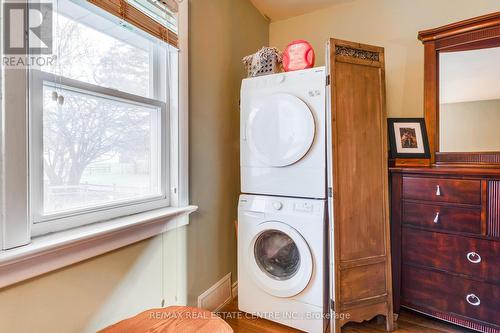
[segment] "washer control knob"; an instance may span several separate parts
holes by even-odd
[[[281,210],[283,208],[283,204],[281,202],[275,201],[277,202],[273,202],[273,205],[272,203],[274,209],[279,210]]]

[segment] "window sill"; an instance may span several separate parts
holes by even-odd
[[[185,207],[170,207],[114,219],[109,221],[68,230],[34,238],[30,244],[17,248],[0,252],[0,288],[79,262],[134,243],[149,238],[167,231],[187,224],[187,221],[178,221],[178,217],[185,216],[197,210],[197,206],[187,206]]]

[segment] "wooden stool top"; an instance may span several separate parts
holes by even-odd
[[[195,333],[232,333],[233,331],[227,323],[211,312],[207,310],[192,307],[182,306],[172,306],[170,307],[147,310],[131,318],[123,320],[100,331],[100,333]]]

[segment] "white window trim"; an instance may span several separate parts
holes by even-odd
[[[24,69],[12,69],[1,66],[1,74],[3,99],[1,107],[2,111],[0,119],[1,124],[0,170],[0,188],[2,201],[0,205],[0,249],[10,248],[30,243],[30,229],[28,205],[28,134],[27,91],[28,81],[27,77],[28,71]],[[3,34],[0,34],[0,54],[3,54]],[[6,82],[15,82],[15,85],[7,85]],[[0,6],[0,12],[4,7]],[[4,16],[3,11],[0,16]]]
[[[178,228],[189,223],[189,214],[197,210],[197,206],[189,205],[188,160],[189,97],[188,92],[188,1],[181,1],[179,5],[178,33],[180,50],[178,54],[178,86],[170,85],[171,93],[178,94],[178,105],[170,105],[171,137],[171,154],[176,155],[178,160],[171,159],[171,189],[175,195],[171,196],[170,207],[128,216],[39,237],[31,237],[31,227],[28,210],[28,144],[27,96],[19,87],[27,87],[27,71],[23,70],[2,68],[1,84],[5,98],[1,100],[0,135],[0,288],[70,265],[160,234],[170,229]],[[18,85],[5,86],[6,75],[12,77]],[[171,98],[169,104],[175,101]]]
[[[84,226],[36,238],[28,245],[5,251],[0,251],[0,288],[55,270],[140,241],[179,227],[181,223],[179,218],[197,210],[197,206],[188,206],[186,207],[170,207],[128,216],[92,225]]]

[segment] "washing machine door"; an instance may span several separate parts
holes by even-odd
[[[312,276],[313,270],[313,262],[311,252],[307,243],[297,230],[282,222],[270,221],[259,224],[255,231],[255,235],[250,243],[249,254],[251,269],[253,273],[254,280],[259,287],[271,295],[278,297],[291,297],[298,294],[306,288]]]
[[[282,93],[278,93],[263,98],[251,108],[248,118],[246,130],[246,135],[250,149],[259,161],[270,167],[284,167],[295,163],[305,156],[313,143],[315,132],[315,124],[313,114],[307,105],[300,99],[293,95]]]

